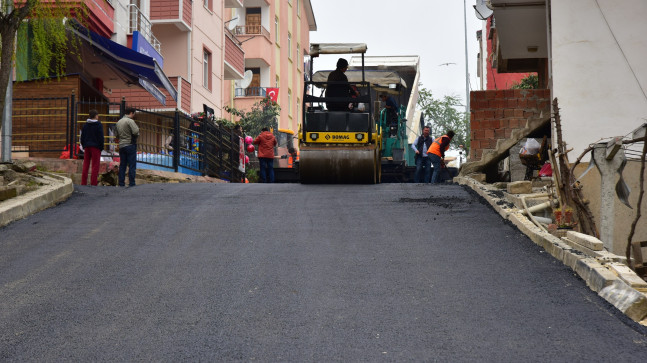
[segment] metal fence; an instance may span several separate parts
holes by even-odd
[[[70,124],[69,119],[71,115],[70,98],[15,98],[12,104],[12,152],[24,152],[36,157],[57,157],[65,149],[69,148],[70,130]]]
[[[212,121],[192,117],[178,111],[161,111],[137,109],[135,120],[141,132],[137,142],[137,157],[139,168],[179,172],[195,175],[207,175],[237,182],[244,180],[244,172],[239,169],[242,140],[240,136],[216,124]],[[125,100],[120,103],[113,103],[102,100],[77,100],[74,95],[68,98],[34,98],[13,100],[13,127],[12,152],[26,152],[30,156],[56,158],[77,158],[83,155],[80,145],[81,130],[87,121],[90,110],[95,109],[99,112],[99,119],[104,127],[105,147],[101,154],[104,161],[115,160],[119,157],[115,125],[124,113],[126,106]]]

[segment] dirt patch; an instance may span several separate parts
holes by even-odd
[[[26,161],[16,161],[12,163],[4,163],[0,164],[0,191],[13,191],[10,193],[4,193],[3,195],[15,197],[37,189],[47,183],[43,178],[44,174],[38,170],[35,163]]]
[[[454,196],[444,197],[435,197],[431,197],[423,198],[401,198],[398,202],[405,203],[426,203],[424,204],[439,206],[443,208],[450,209],[457,208],[459,205],[462,209],[465,204],[472,204],[472,199],[468,199]]]

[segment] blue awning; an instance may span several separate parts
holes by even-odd
[[[177,91],[154,58],[148,56],[126,47],[87,29],[74,20],[69,21],[71,31],[83,40],[87,42],[108,61],[108,65],[129,77],[133,79],[149,92],[164,105],[166,104],[165,98],[159,90],[156,90],[154,86],[160,86],[167,90],[173,100],[177,102]]]

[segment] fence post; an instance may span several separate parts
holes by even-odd
[[[70,100],[71,104],[69,108],[70,110],[70,121],[68,137],[67,143],[68,147],[69,155],[69,159],[72,159],[76,149],[76,145],[75,134],[77,119],[75,90],[72,90],[72,94]]]
[[[119,118],[123,117],[125,114],[126,105],[126,101],[125,97],[122,96],[122,98],[120,106],[120,113]]]
[[[180,145],[180,117],[179,110],[176,108],[174,116],[174,136],[172,141],[173,145],[173,158],[172,160],[174,171],[178,173],[178,169],[180,158],[180,152],[181,154]]]

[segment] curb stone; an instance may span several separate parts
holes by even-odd
[[[621,256],[617,256],[607,251],[594,251],[599,253],[599,257],[594,258],[563,240],[540,229],[507,200],[505,194],[496,188],[486,185],[469,177],[454,177],[453,182],[469,187],[486,200],[501,217],[509,221],[536,244],[543,248],[554,257],[569,267],[583,279],[589,288],[615,307],[632,320],[647,327],[647,294],[640,291],[627,284],[625,281],[634,281],[633,276],[641,280],[634,272],[624,265],[627,269],[622,269],[622,277],[617,274],[615,266],[620,265],[617,261],[621,260]]]
[[[5,201],[0,206],[0,227],[3,227],[14,221],[21,219],[53,206],[65,200],[71,196],[74,190],[74,187],[71,179],[62,176],[49,173],[43,173],[47,179],[51,181],[51,185],[45,185],[38,189]]]

